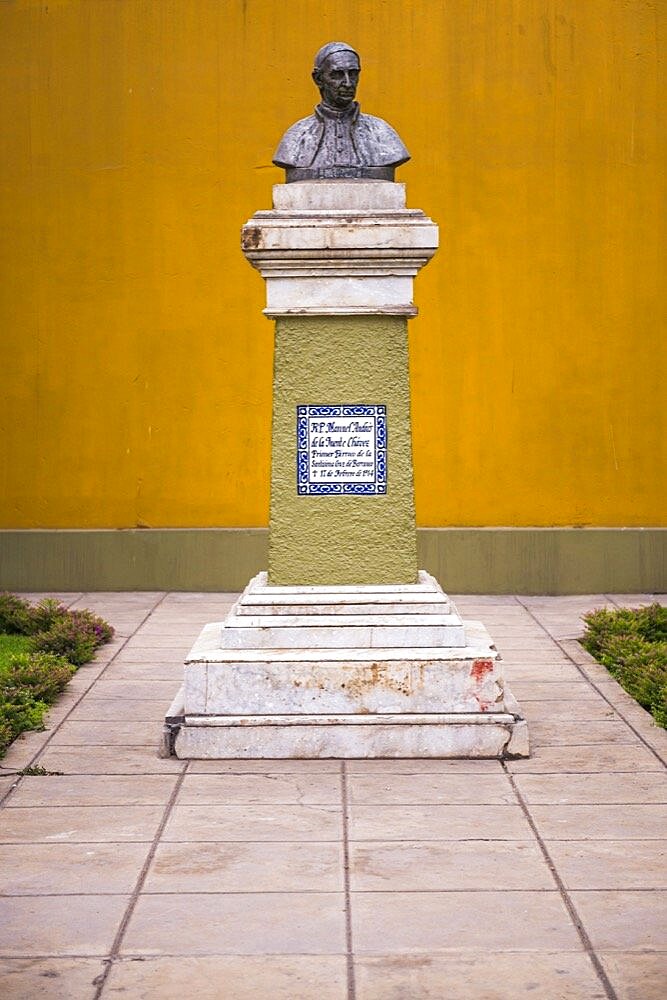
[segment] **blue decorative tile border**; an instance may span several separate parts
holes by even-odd
[[[387,417],[385,405],[350,404],[297,405],[297,494],[302,495],[370,495],[387,494]]]

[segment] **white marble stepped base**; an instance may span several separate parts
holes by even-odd
[[[468,716],[455,714],[363,716],[297,716],[213,717],[209,719],[187,720],[176,740],[176,753],[181,758],[231,758],[238,759],[309,758],[478,758],[526,756],[527,740],[522,739],[518,729],[526,726],[505,712],[484,716]]]
[[[527,727],[504,683],[500,657],[482,623],[461,621],[457,611],[434,579],[422,571],[417,584],[392,587],[270,587],[264,573],[252,580],[224,622],[206,625],[186,661],[184,685],[167,717],[166,747],[181,758],[370,757],[488,757],[528,755]]]
[[[465,631],[460,617],[435,580],[426,573],[421,574],[418,584],[381,592],[370,586],[324,590],[313,589],[306,593],[300,588],[269,588],[266,573],[261,573],[250,582],[224,624],[222,646],[228,649],[275,649],[374,648],[466,646]]]

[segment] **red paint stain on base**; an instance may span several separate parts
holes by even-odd
[[[493,671],[494,667],[494,661],[487,659],[478,659],[473,662],[470,673],[471,675],[476,681],[481,682],[487,674]]]

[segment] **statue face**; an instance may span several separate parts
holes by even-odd
[[[347,51],[341,51],[334,53],[326,59],[323,65],[313,73],[313,77],[320,90],[324,102],[333,108],[344,109],[350,105],[355,97],[360,71],[359,63],[354,53]]]

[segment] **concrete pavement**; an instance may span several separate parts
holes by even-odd
[[[183,658],[205,622],[223,618],[235,595],[174,593],[59,594],[69,606],[94,608],[116,627],[117,638],[77,674],[49,718],[47,730],[18,739],[2,762],[0,832],[0,995],[6,998],[176,998],[194,992],[200,1000],[431,1000],[512,1000],[523,995],[556,1000],[659,1000],[667,981],[667,736],[576,643],[582,613],[595,607],[633,606],[653,600],[653,595],[598,595],[552,598],[453,596],[464,617],[483,620],[504,657],[509,682],[529,721],[534,756],[518,761],[176,761],[156,756],[162,718],[180,682]],[[15,772],[29,765],[60,773],[18,777]]]

